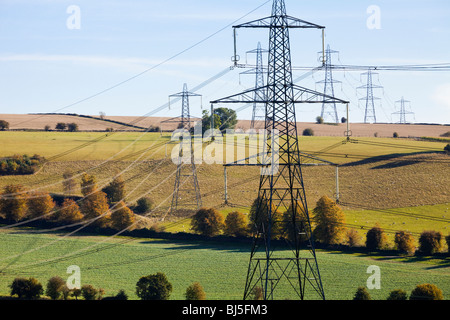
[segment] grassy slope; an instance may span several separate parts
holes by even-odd
[[[183,299],[183,294],[187,286],[197,280],[204,286],[208,299],[241,299],[249,257],[249,247],[245,245],[229,245],[221,243],[209,243],[183,242],[139,239],[104,250],[100,250],[85,256],[67,258],[55,263],[31,267],[22,267],[28,264],[70,254],[79,249],[86,248],[105,238],[82,237],[63,239],[49,235],[20,234],[0,232],[0,241],[5,244],[0,247],[0,269],[0,294],[8,294],[7,286],[15,276],[34,276],[44,284],[52,276],[58,275],[67,279],[66,268],[75,264],[81,268],[81,282],[104,288],[107,295],[112,295],[122,288],[135,300],[135,284],[141,276],[158,272],[166,273],[174,288],[172,299]],[[401,288],[409,292],[419,283],[434,283],[442,289],[446,298],[450,292],[450,274],[448,268],[448,259],[436,264],[417,262],[412,259],[407,263],[400,263],[393,258],[389,259],[362,255],[320,251],[317,254],[327,299],[351,299],[358,286],[364,286],[369,275],[366,271],[369,265],[378,265],[381,269],[381,289],[370,292],[374,299],[385,299],[390,290]],[[47,247],[13,259],[3,260],[5,257],[31,250],[59,239],[59,241]],[[279,300],[289,297],[286,293],[280,293]],[[112,239],[113,244],[124,239]],[[108,241],[94,249],[101,249]]]

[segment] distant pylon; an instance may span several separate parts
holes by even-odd
[[[400,110],[391,114],[400,115],[400,119],[398,123],[403,124],[409,123],[406,120],[406,115],[409,114],[414,114],[414,112],[408,111],[406,109],[406,104],[410,104],[410,101],[404,99],[404,97],[402,97],[401,100],[395,102],[397,103],[395,104],[400,103]]]
[[[373,73],[370,68],[367,72],[362,74],[362,75],[367,77],[367,84],[363,86],[358,87],[358,89],[366,89],[366,96],[358,100],[365,100],[365,110],[364,123],[377,123],[375,108],[375,100],[380,100],[380,98],[374,96],[373,89],[378,89],[383,87],[378,85],[374,85],[373,82],[372,76],[378,73]]]
[[[178,157],[177,162],[177,168],[171,207],[171,212],[181,208],[186,209],[199,209],[201,206],[201,197],[197,174],[191,137],[190,136],[191,128],[192,128],[191,124],[189,104],[189,96],[201,96],[197,94],[189,92],[187,88],[187,84],[184,84],[182,93],[173,94],[169,96],[169,101],[171,97],[181,97],[182,101],[182,110],[178,128],[181,131],[179,135],[180,140]]]
[[[249,299],[257,287],[262,288],[263,299],[287,298],[291,294],[300,299],[310,299],[312,294],[320,299],[325,299],[322,283],[315,251],[302,174],[295,106],[299,103],[320,103],[333,101],[347,104],[348,102],[293,84],[289,32],[290,28],[308,28],[325,29],[322,26],[301,20],[287,15],[284,0],[274,0],[271,16],[232,27],[235,28],[269,28],[269,54],[267,83],[264,87],[266,100],[255,100],[255,89],[247,90],[241,93],[210,102],[213,103],[252,103],[256,102],[265,104],[265,130],[266,134],[259,189],[253,220],[253,232],[254,241],[252,247],[244,291],[244,299]]]
[[[258,42],[256,53],[256,58],[255,79],[255,101],[260,100],[265,100],[265,91],[263,88],[265,83],[264,80],[263,55],[263,51],[261,47],[261,43]],[[253,106],[251,126],[251,129],[261,128],[264,127],[265,113],[265,105],[260,103],[255,102]]]
[[[324,83],[323,91],[324,95],[334,96],[334,83],[339,83],[341,82],[333,79],[332,70],[332,54],[336,54],[340,52],[331,50],[328,44],[325,53],[325,62],[324,66],[325,70],[325,76],[324,80],[318,81],[317,83]],[[323,103],[322,105],[321,116],[323,120],[331,119],[331,121],[335,123],[339,123],[339,120],[336,106],[336,102],[332,102],[328,103]]]

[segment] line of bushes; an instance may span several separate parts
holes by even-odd
[[[45,162],[45,158],[36,154],[32,156],[24,155],[14,155],[10,157],[0,159],[0,175],[23,175],[34,174],[41,166]]]

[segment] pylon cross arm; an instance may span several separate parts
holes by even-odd
[[[278,17],[276,16],[271,16],[255,20],[239,25],[233,26],[233,28],[265,28],[278,27],[301,28],[308,28],[325,29],[325,27],[320,25],[296,18],[286,15],[282,15]],[[273,23],[275,20],[279,21],[283,21],[283,24],[278,25]],[[280,19],[273,19],[278,18]]]

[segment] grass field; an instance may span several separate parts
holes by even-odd
[[[81,270],[81,282],[105,289],[107,296],[116,294],[120,289],[124,289],[131,299],[136,299],[135,284],[141,276],[163,271],[174,287],[171,299],[184,299],[185,288],[195,281],[199,281],[203,286],[209,299],[242,299],[249,256],[249,246],[211,242],[184,242],[144,239],[133,239],[126,243],[122,243],[124,239],[84,236],[61,238],[55,235],[31,234],[1,231],[0,236],[1,245],[0,250],[0,294],[8,294],[8,286],[16,276],[35,277],[43,283],[53,276],[58,275],[66,280],[69,275],[65,272],[70,265],[78,265]],[[319,250],[317,256],[327,299],[340,300],[351,299],[358,286],[365,286],[369,276],[366,272],[369,265],[377,265],[381,271],[381,289],[369,291],[374,299],[384,300],[391,290],[401,288],[409,293],[419,283],[433,283],[442,289],[447,299],[450,292],[450,281],[449,260],[431,260],[412,258],[368,256],[364,254],[351,254],[334,251],[325,251]],[[91,248],[87,255],[71,256],[75,251]],[[294,298],[284,291],[280,291],[276,299]],[[35,250],[52,242],[58,241],[49,246]],[[117,244],[103,251],[110,243]],[[17,254],[20,256],[9,259],[4,259]],[[55,262],[44,263],[59,257]],[[106,241],[99,245],[91,247],[101,241]],[[313,294],[308,299],[316,299]]]
[[[8,294],[7,286],[15,276],[34,276],[44,283],[52,276],[59,275],[64,278],[67,267],[73,264],[80,265],[82,272],[82,281],[105,289],[109,296],[124,288],[134,299],[134,287],[139,277],[160,271],[165,272],[174,286],[173,299],[182,299],[185,287],[197,280],[204,286],[209,299],[241,299],[249,257],[249,246],[218,243],[173,242],[158,240],[134,239],[122,244],[122,239],[107,239],[118,245],[105,250],[100,242],[107,238],[75,234],[74,238],[55,234],[37,234],[22,230],[0,230],[0,294]],[[433,152],[444,150],[445,142],[419,141],[409,139],[359,138],[351,143],[343,143],[343,137],[300,137],[301,150],[339,164],[340,199],[349,225],[360,227],[371,227],[378,223],[387,231],[391,245],[395,229],[413,232],[415,237],[424,230],[437,230],[449,235],[450,201],[448,155]],[[55,193],[63,193],[62,174],[67,171],[77,174],[88,172],[96,176],[100,187],[108,184],[114,175],[121,173],[125,180],[127,191],[127,203],[132,204],[143,195],[149,195],[163,211],[169,208],[176,167],[169,158],[174,144],[167,144],[171,136],[157,133],[124,132],[106,133],[81,132],[73,133],[46,132],[0,132],[0,158],[17,154],[39,154],[50,160],[40,171],[31,176],[0,176],[0,188],[9,184],[22,184],[30,190],[40,189]],[[374,264],[380,266],[382,273],[382,289],[370,291],[375,299],[384,299],[390,290],[401,288],[410,292],[415,285],[426,282],[434,283],[442,289],[446,298],[450,292],[448,260],[371,256],[338,252],[318,251],[318,257],[327,297],[331,299],[351,299],[357,287],[365,285],[367,266]],[[204,206],[215,207],[225,213],[234,210],[246,212],[257,195],[260,169],[253,167],[229,167],[228,172],[228,192],[230,205],[224,206],[224,189],[223,168],[222,164],[196,166]],[[335,197],[335,166],[310,166],[303,169],[304,181],[310,210],[321,196]],[[174,224],[179,218],[169,216],[165,219],[172,227],[168,231],[189,231],[189,218]],[[71,256],[75,251],[95,245],[89,255]],[[35,266],[26,266],[32,263],[55,259],[69,254],[69,257]],[[159,215],[150,221],[158,221]]]

